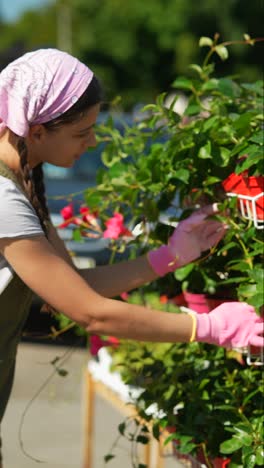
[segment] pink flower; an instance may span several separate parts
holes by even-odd
[[[129,294],[126,292],[124,292],[120,294],[120,297],[125,301],[127,301],[129,297]]]
[[[71,224],[74,224],[78,226],[82,225],[82,220],[74,215],[73,205],[71,202],[70,204],[65,206],[60,212],[60,213],[64,220],[58,227],[59,228],[64,228]]]
[[[91,212],[89,208],[85,206],[81,206],[79,211],[82,216],[82,220],[88,224],[90,224],[93,226],[98,226],[97,220],[98,216],[98,212]]]
[[[78,226],[81,226],[83,222],[82,221],[80,218],[76,217],[71,217],[73,218],[70,218],[65,221],[56,227],[60,228],[64,228],[71,224],[74,224]]]
[[[106,221],[105,224],[107,228],[104,232],[103,235],[104,238],[109,238],[116,239],[121,236],[132,236],[131,232],[125,227],[124,222],[123,224],[124,219],[123,215],[120,213],[115,212],[113,217]]]
[[[115,347],[119,345],[119,341],[116,337],[110,336],[109,336],[107,340],[102,340],[98,335],[94,335],[94,334],[90,336],[90,351],[93,356],[97,355],[99,350],[103,347],[106,346],[113,346]]]
[[[67,220],[73,217],[74,216],[73,203],[71,203],[67,205],[60,211],[60,213],[64,220]]]

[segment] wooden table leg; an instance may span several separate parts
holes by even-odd
[[[92,468],[93,458],[93,450],[94,428],[94,414],[95,396],[95,392],[94,383],[91,374],[88,372],[86,372],[85,379],[85,392],[86,396],[85,400],[84,417],[84,463],[83,468]]]
[[[164,468],[164,464],[163,449],[163,441],[161,437],[161,440],[157,443],[158,447],[157,454],[157,463],[155,468]]]
[[[150,440],[149,443],[144,446],[144,464],[148,467],[150,467],[151,456],[152,440]]]

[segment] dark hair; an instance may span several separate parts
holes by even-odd
[[[45,195],[45,188],[43,174],[42,163],[37,166],[31,171],[28,163],[26,142],[21,136],[18,141],[18,146],[17,146],[20,157],[20,161],[25,187],[31,202],[39,218],[42,227],[47,237],[48,231],[46,222],[49,220],[49,212]],[[81,119],[90,108],[102,101],[102,88],[97,78],[94,75],[86,90],[75,104],[63,114],[52,120],[43,124],[44,127],[49,131],[55,131],[62,126],[73,123]]]

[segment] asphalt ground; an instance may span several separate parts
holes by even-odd
[[[11,397],[2,426],[4,468],[84,468],[84,449],[86,437],[84,438],[86,394],[85,383],[87,364],[89,358],[87,350],[83,348],[73,348],[62,346],[44,345],[33,343],[21,343],[18,350],[16,374]],[[105,465],[104,456],[109,453],[112,445],[118,435],[117,426],[124,420],[124,416],[105,399],[97,396],[94,405],[94,426],[93,463],[91,468],[131,468],[131,445],[125,440],[121,440],[115,451],[116,457]],[[183,466],[174,458],[167,456],[164,460],[164,468],[179,468]],[[54,372],[54,364],[50,364],[57,358],[63,358],[56,364],[59,368],[68,371],[67,376],[63,377]]]

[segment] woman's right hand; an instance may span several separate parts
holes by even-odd
[[[243,302],[228,302],[222,304],[214,309],[208,314],[195,314],[196,320],[196,341],[205,342],[226,347],[244,347],[250,345],[260,347],[264,347],[264,339],[263,335],[264,331],[264,323],[262,318],[257,315],[253,307]]]

